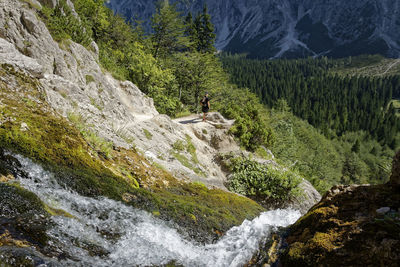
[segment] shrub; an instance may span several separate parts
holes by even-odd
[[[238,158],[231,159],[231,165],[230,167],[233,173],[228,185],[228,189],[234,192],[242,194],[250,197],[261,198],[268,198],[278,200],[284,200],[288,199],[293,195],[297,193],[296,187],[297,188],[301,181],[300,177],[290,171],[281,170],[270,167],[266,165],[255,162],[248,159]]]

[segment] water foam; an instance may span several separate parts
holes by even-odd
[[[245,221],[239,226],[231,228],[216,244],[199,245],[186,240],[175,230],[162,221],[143,211],[106,198],[88,198],[63,188],[57,183],[52,174],[46,171],[40,166],[21,156],[16,156],[21,163],[25,172],[29,173],[29,178],[18,177],[21,186],[33,192],[40,197],[43,202],[53,208],[61,209],[71,214],[74,218],[59,216],[53,216],[54,226],[49,230],[48,234],[59,249],[65,252],[66,258],[61,264],[71,266],[145,266],[166,264],[172,261],[185,266],[241,266],[250,260],[259,247],[260,242],[269,236],[280,226],[285,227],[295,222],[300,216],[299,211],[289,210],[274,210],[263,213],[257,218],[252,221]]]

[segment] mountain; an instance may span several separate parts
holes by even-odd
[[[175,0],[178,9],[185,13],[189,11],[195,14],[203,9],[203,4],[207,4],[215,26],[217,35],[216,45],[217,49],[237,53],[246,53],[251,57],[274,58],[285,57],[289,58],[324,55],[332,57],[341,57],[365,54],[380,54],[390,57],[400,57],[400,2],[395,0],[359,0],[353,1],[337,0],[254,0],[250,1],[232,0]],[[155,9],[155,0],[148,1],[142,0],[109,0],[108,6],[129,19],[148,21]],[[144,23],[146,29],[150,28],[149,23]]]

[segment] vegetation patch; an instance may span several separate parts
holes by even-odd
[[[170,153],[184,166],[190,169],[195,172],[195,173],[200,175],[205,176],[205,173],[199,168],[195,166],[200,163],[197,157],[196,150],[195,146],[193,145],[191,137],[189,135],[185,135],[186,141],[178,140],[172,145],[174,151]],[[190,160],[185,156],[180,153],[183,152],[185,151],[191,155],[191,159]]]
[[[302,179],[296,174],[288,170],[281,170],[276,168],[243,158],[234,158],[230,160],[230,166],[232,173],[232,175],[228,183],[228,189],[234,192],[248,196],[257,199],[269,199],[281,201],[290,199],[293,195],[299,194],[298,187]]]
[[[153,136],[152,133],[150,133],[147,129],[143,129],[143,131],[145,135],[145,137],[149,140],[151,140]]]
[[[85,121],[80,114],[74,113],[68,113],[68,118],[75,126],[81,133],[84,138],[92,148],[95,151],[101,156],[106,158],[110,158],[112,157],[112,153],[113,143],[107,141],[100,137],[89,128]]]
[[[195,172],[195,173],[200,175],[205,176],[204,172],[199,168],[194,165],[188,158],[181,154],[180,153],[172,152],[172,156],[175,158],[184,166]]]
[[[95,81],[94,77],[91,75],[85,75],[86,84],[88,85],[90,83]]]
[[[70,39],[85,46],[89,46],[92,40],[91,37],[92,32],[90,28],[86,27],[83,20],[81,20],[74,15],[71,9],[66,2],[66,0],[61,0],[57,2],[57,6],[53,9],[49,7],[45,6],[40,10],[40,15],[55,40],[59,42]]]

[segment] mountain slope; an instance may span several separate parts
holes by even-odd
[[[180,10],[186,13],[190,11],[194,13],[201,11],[204,4],[208,5],[217,34],[216,48],[235,53],[247,53],[252,57],[274,58],[279,57],[299,57],[321,55],[337,57],[365,54],[374,54],[378,53],[391,57],[400,57],[400,3],[395,0],[339,1],[288,0],[280,1],[276,0],[244,1],[237,0],[231,1],[222,0],[214,1],[209,0],[183,1],[175,1]],[[148,21],[154,11],[156,1],[109,0],[108,5],[117,12],[130,19],[136,19]],[[149,22],[144,26],[150,28]]]

